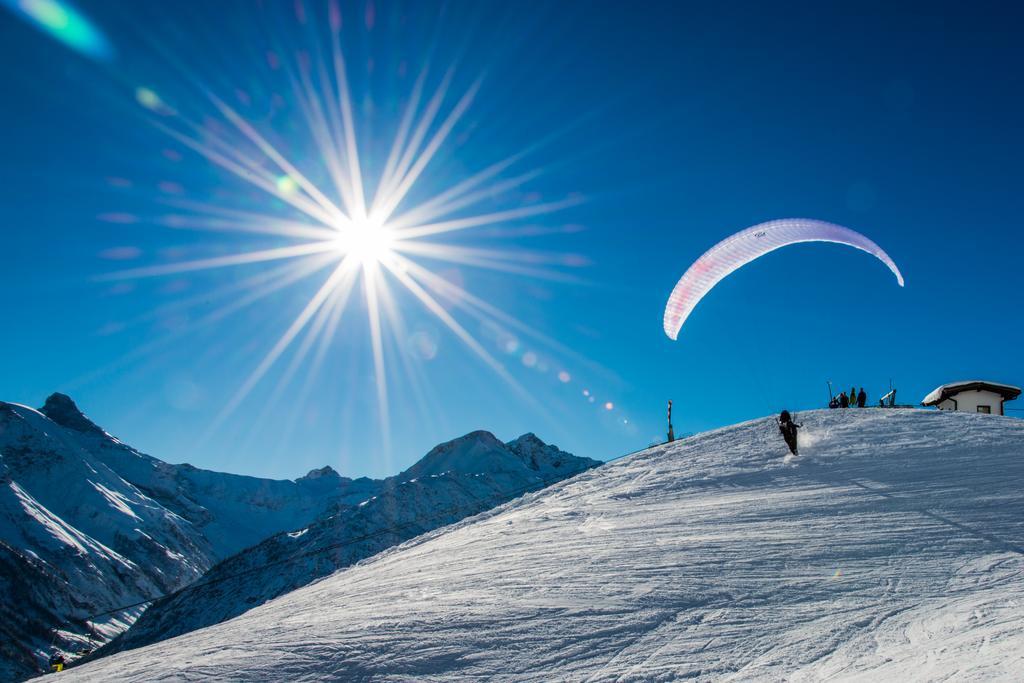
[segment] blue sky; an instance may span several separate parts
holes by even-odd
[[[395,291],[406,329],[384,331],[390,443],[382,438],[366,300],[358,285],[315,374],[304,363],[291,383],[282,383],[294,344],[222,421],[214,420],[323,281],[312,276],[198,330],[195,321],[246,294],[245,280],[269,271],[267,264],[139,278],[103,279],[114,272],[281,246],[271,236],[176,229],[159,221],[188,202],[284,216],[289,207],[252,189],[160,130],[187,117],[204,131],[221,130],[204,88],[224,99],[319,183],[326,171],[283,77],[267,60],[297,61],[327,34],[326,5],[307,1],[301,23],[292,3],[81,3],[75,5],[110,43],[101,54],[75,51],[6,9],[0,13],[3,157],[0,193],[4,214],[0,277],[4,300],[0,399],[38,406],[54,390],[68,391],[95,420],[130,444],[169,461],[264,476],[295,477],[326,462],[345,474],[383,476],[405,468],[437,442],[483,427],[508,440],[528,430],[577,454],[605,458],[642,447],[663,434],[665,400],[675,400],[677,433],[700,431],[781,410],[820,407],[827,399],[826,383],[864,386],[874,401],[894,381],[902,401],[915,402],[937,384],[970,377],[1022,383],[1020,291],[1023,119],[1018,18],[1006,6],[866,3],[839,8],[804,2],[769,6],[593,3],[344,3],[341,34],[355,106],[359,151],[368,176],[380,173],[418,71],[429,63],[428,91],[454,67],[446,111],[479,77],[480,91],[408,196],[410,204],[427,199],[511,154],[531,152],[493,182],[538,169],[543,172],[473,208],[479,214],[572,199],[568,208],[452,234],[455,244],[523,255],[558,254],[552,279],[439,262],[429,268],[515,318],[537,335],[461,316],[460,325],[504,367],[516,390],[400,286]],[[694,259],[726,235],[758,222],[795,215],[848,225],[872,238],[895,259],[908,283],[900,290],[882,264],[861,252],[832,245],[798,245],[769,255],[728,277],[700,304],[674,343],[660,330],[663,307],[673,285]],[[173,114],[153,107],[152,92]],[[420,394],[406,375],[420,376]]]

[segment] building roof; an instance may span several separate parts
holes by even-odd
[[[923,406],[933,406],[961,392],[975,390],[988,391],[999,394],[1006,400],[1016,399],[1022,392],[1021,388],[1010,385],[979,380],[973,380],[946,384],[938,387],[927,395],[922,401]]]

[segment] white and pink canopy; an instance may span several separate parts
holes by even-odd
[[[713,247],[694,262],[675,286],[669,298],[664,315],[664,331],[671,339],[675,340],[684,322],[702,298],[721,280],[744,265],[776,249],[801,242],[831,242],[851,246],[873,255],[884,263],[895,275],[900,286],[904,286],[904,280],[896,264],[878,245],[863,235],[845,227],[818,220],[793,218],[774,220],[759,224],[730,236]]]

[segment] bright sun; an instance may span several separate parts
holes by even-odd
[[[392,253],[392,248],[395,243],[395,232],[385,224],[371,219],[367,219],[363,221],[357,221],[343,229],[341,233],[334,241],[336,249],[363,265],[370,265],[387,260]]]
[[[521,188],[541,171],[502,175],[527,153],[517,152],[414,202],[410,194],[473,101],[482,81],[476,79],[443,116],[450,89],[451,69],[428,98],[422,90],[429,73],[425,65],[410,94],[382,169],[369,185],[365,184],[353,104],[337,26],[332,26],[330,54],[307,73],[297,64],[296,72],[322,75],[320,82],[290,93],[307,118],[319,156],[318,176],[308,177],[246,117],[212,92],[204,92],[226,125],[214,130],[161,105],[153,92],[138,101],[162,119],[157,122],[174,140],[271,198],[275,209],[244,211],[214,203],[199,203],[195,215],[175,216],[175,224],[216,231],[229,230],[287,238],[290,243],[206,258],[128,269],[110,275],[112,279],[138,278],[278,261],[290,262],[250,277],[251,290],[223,310],[248,305],[315,273],[323,281],[215,418],[211,430],[228,417],[292,346],[296,347],[277,389],[289,382],[304,358],[312,358],[308,377],[315,377],[354,292],[361,291],[366,301],[366,321],[372,354],[381,435],[390,435],[385,347],[405,343],[406,323],[392,289],[398,285],[520,395],[529,397],[506,367],[467,329],[454,313],[485,325],[507,326],[536,336],[536,331],[431,269],[428,263],[483,269],[543,278],[555,274],[543,267],[551,256],[531,252],[473,247],[442,239],[443,235],[540,216],[579,204],[579,197],[522,203],[483,212],[478,206],[518,197]],[[224,314],[214,311],[209,320]]]

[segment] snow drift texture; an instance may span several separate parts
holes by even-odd
[[[214,627],[93,662],[64,674],[68,680],[439,680],[459,676],[476,680],[819,680],[826,678],[877,680],[1013,680],[1024,667],[1024,422],[1009,418],[953,413],[870,409],[803,413],[802,458],[790,459],[771,419],[759,420],[698,436],[606,465],[448,528],[429,533]]]
[[[355,506],[345,506],[302,529],[280,533],[216,565],[198,582],[199,586],[153,604],[129,630],[98,653],[102,655],[145,645],[227,620],[265,602],[401,542],[498,505],[529,490],[535,490],[600,464],[595,460],[572,456],[529,433],[505,445],[488,432],[478,431],[438,446],[407,471],[383,481],[376,495]]]

